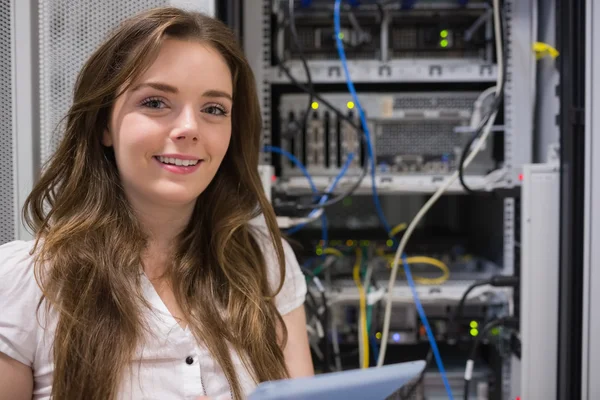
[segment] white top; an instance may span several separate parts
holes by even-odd
[[[190,332],[181,328],[166,308],[150,281],[146,277],[143,281],[143,293],[155,312],[145,311],[147,318],[156,335],[139,346],[133,361],[135,368],[126,368],[127,376],[123,379],[119,393],[118,399],[195,399],[203,394],[201,375],[208,395],[215,400],[230,399],[230,389],[224,374],[202,343],[198,343]],[[0,246],[0,351],[32,368],[34,379],[33,399],[50,399],[53,369],[51,346],[56,325],[56,314],[50,313],[46,331],[39,325],[45,323],[45,317],[40,312],[40,322],[36,317],[36,308],[42,292],[34,279],[33,258],[30,254],[34,241],[15,241]],[[306,283],[293,251],[288,243],[283,241],[287,271],[284,286],[276,298],[276,306],[283,316],[303,304],[307,290]],[[276,254],[267,236],[258,235],[257,240],[262,248],[271,281],[275,285],[280,280]],[[244,367],[238,355],[232,349],[231,354],[243,392],[248,396],[257,385]],[[185,362],[188,357],[194,358],[192,365]]]

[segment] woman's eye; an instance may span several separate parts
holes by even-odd
[[[165,103],[160,99],[156,98],[149,98],[144,100],[141,104],[142,106],[154,109],[160,109],[165,107]]]
[[[227,111],[221,106],[215,105],[204,108],[204,112],[205,112],[209,114],[219,116],[223,116],[227,115]]]

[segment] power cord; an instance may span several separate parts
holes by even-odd
[[[496,319],[486,324],[481,332],[476,338],[471,349],[469,358],[466,363],[464,379],[464,388],[463,399],[468,400],[469,396],[470,383],[472,378],[472,375],[478,350],[482,340],[484,340],[491,330],[497,327],[503,326],[513,330],[517,329],[519,320],[511,316]]]
[[[477,281],[471,284],[463,294],[456,307],[449,322],[448,329],[448,341],[453,344],[456,340],[456,328],[459,318],[462,317],[464,306],[469,294],[476,288],[489,285],[495,287],[517,287],[520,281],[519,277],[513,276],[504,276],[498,275],[489,279]]]
[[[461,185],[466,192],[473,195],[477,192],[466,184],[464,177],[465,170],[467,166],[466,159],[470,154],[470,150],[477,139],[481,137],[480,141],[485,141],[489,135],[494,123],[501,104],[505,85],[506,75],[506,58],[504,53],[503,42],[507,43],[506,30],[506,26],[502,27],[502,22],[506,25],[505,17],[504,13],[500,10],[499,0],[493,0],[493,10],[495,37],[496,54],[498,69],[498,76],[495,88],[495,97],[489,112],[486,117],[481,120],[474,133],[469,140],[462,151],[458,166],[459,180]]]
[[[519,278],[515,276],[508,276],[498,275],[489,279],[473,282],[462,295],[448,322],[448,336],[447,341],[453,344],[456,340],[456,326],[458,319],[462,316],[464,305],[470,293],[478,287],[490,285],[496,287],[515,287],[519,285]],[[427,368],[431,363],[433,354],[430,347],[425,360],[426,365],[421,375],[424,375]],[[419,384],[423,378],[421,376],[411,389],[406,395],[405,400],[409,400]],[[520,342],[519,340],[518,350],[513,350],[518,356],[520,359]],[[515,349],[517,345],[515,340]]]
[[[307,268],[301,267],[303,273],[309,277],[319,293],[321,298],[322,309],[322,319],[321,316],[321,311],[318,307],[316,311],[318,319],[320,319],[323,327],[325,347],[325,367],[324,365],[325,372],[329,372],[332,364],[329,340],[329,307],[327,303],[327,299],[325,289],[319,278],[311,271]]]

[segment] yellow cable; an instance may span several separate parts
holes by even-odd
[[[405,223],[400,223],[391,229],[389,235],[392,238],[396,236],[399,233],[403,231],[407,228],[407,224]]]
[[[339,257],[339,258],[343,258],[344,256],[342,252],[334,248],[328,247],[323,250],[323,254],[333,255]]]
[[[542,42],[535,42],[533,45],[533,50],[535,53],[538,60],[546,56],[550,56],[554,59],[556,59],[559,55],[560,54],[558,50],[552,46],[546,43]]]
[[[356,259],[353,270],[353,275],[354,281],[358,289],[359,297],[359,303],[360,315],[359,319],[360,327],[360,333],[363,339],[363,364],[361,368],[369,368],[369,344],[367,328],[366,313],[366,298],[363,285],[362,284],[360,276],[360,266],[362,255],[361,247],[356,247]]]
[[[426,264],[434,266],[438,268],[442,271],[442,276],[435,278],[415,277],[413,278],[416,283],[427,285],[438,285],[442,284],[448,280],[450,273],[449,269],[446,264],[439,260],[431,257],[421,256],[415,256],[406,258],[408,265],[417,264]],[[394,256],[390,256],[386,255],[382,250],[377,250],[378,255],[383,256],[389,261],[388,267],[392,267],[391,266]]]

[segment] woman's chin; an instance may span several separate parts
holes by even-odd
[[[162,204],[169,205],[174,205],[185,206],[191,204],[193,204],[201,193],[196,191],[178,190],[177,191],[173,191],[158,193],[156,195],[158,202]]]

